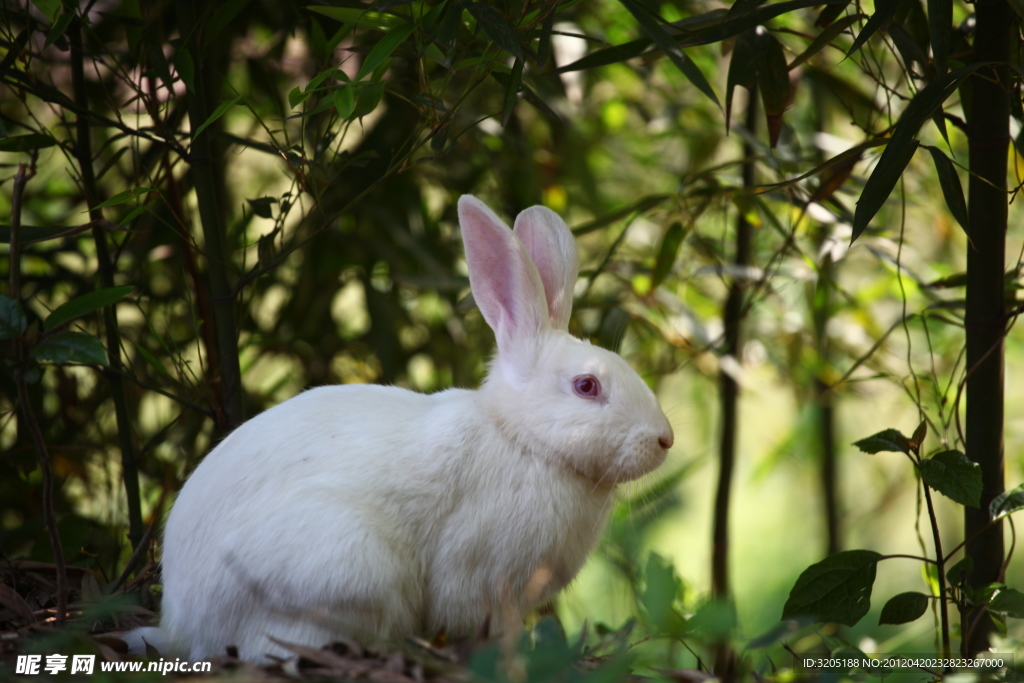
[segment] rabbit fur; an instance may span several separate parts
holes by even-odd
[[[615,485],[650,472],[663,462],[674,435],[653,393],[619,356],[572,337],[567,330],[578,263],[573,236],[557,214],[539,205],[521,212],[512,231],[481,201],[467,194],[457,203],[472,291],[499,347],[479,390],[451,389],[427,396],[392,386],[346,385],[311,389],[255,417],[234,431],[200,463],[183,487],[167,520],[163,545],[163,597],[161,626],[132,632],[135,649],[147,642],[194,660],[217,656],[233,645],[242,659],[259,661],[290,654],[271,639],[317,647],[343,636],[372,645],[412,634],[477,633],[500,615],[519,615],[551,598],[575,577],[602,532]],[[595,389],[580,377],[600,382],[596,395],[578,395]]]

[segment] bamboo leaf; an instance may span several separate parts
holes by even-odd
[[[660,21],[650,14],[635,0],[619,0],[622,5],[631,13],[643,29],[653,41],[670,59],[673,63],[694,86],[720,107],[720,103],[714,91],[700,70],[685,54],[661,25]]]
[[[845,7],[850,0],[790,0],[784,2],[761,6],[747,13],[730,18],[726,9],[717,9],[667,25],[676,32],[672,39],[681,47],[689,47],[720,42],[766,22],[778,16],[795,10],[818,5]],[[642,38],[597,50],[570,64],[557,69],[558,73],[594,68],[624,61],[642,54],[652,43],[651,38]]]
[[[823,49],[853,24],[865,18],[864,14],[854,14],[843,17],[837,21],[831,23],[812,41],[808,47],[789,64],[789,69],[791,70],[802,64]]]
[[[120,301],[134,289],[132,285],[117,287],[93,291],[72,299],[58,307],[48,315],[43,324],[43,332],[49,332],[73,320]]]
[[[730,17],[735,17],[749,12],[755,9],[764,3],[767,0],[735,0],[727,12]]]
[[[177,48],[171,57],[171,61],[183,83],[191,90],[194,86],[194,63],[190,54],[184,46]]]
[[[160,374],[167,375],[168,373],[166,368],[162,362],[140,344],[136,343],[135,347],[144,360]]]
[[[685,230],[680,222],[675,222],[667,230],[660,246],[651,277],[652,289],[659,286],[671,271],[685,236]]]
[[[351,23],[366,28],[382,31],[387,31],[399,27],[408,25],[407,21],[399,16],[387,13],[369,11],[359,8],[320,6],[308,6],[307,9],[341,22]]]
[[[955,167],[951,160],[940,149],[930,146],[926,146],[931,155],[939,178],[940,184],[947,206],[966,234],[968,226],[968,218],[967,207],[961,183]]]
[[[518,94],[522,80],[523,68],[524,64],[522,60],[516,58],[511,71],[510,77],[506,86],[501,121],[502,126],[506,126],[518,99]]]
[[[783,610],[782,618],[787,619],[802,616],[810,616],[821,622],[834,622],[850,626],[854,625],[870,610],[870,597],[876,572],[877,562],[883,557],[876,552],[865,550],[852,550],[836,553],[809,567],[802,573],[791,591]]]
[[[932,52],[932,56],[936,71],[936,76],[942,77],[947,71],[948,57],[951,40],[951,29],[953,25],[953,11],[952,0],[927,0],[930,41]]]
[[[192,140],[196,139],[206,128],[220,118],[233,106],[242,98],[239,95],[229,100],[221,103],[209,117],[192,133]]]
[[[758,86],[767,122],[770,147],[775,148],[781,131],[783,114],[790,101],[791,91],[788,68],[782,46],[772,34],[762,27],[757,27],[755,31],[756,37],[757,70]]]
[[[53,25],[48,33],[43,48],[48,47],[61,38],[75,15],[73,12],[64,12]]]
[[[824,7],[816,20],[814,26],[822,28],[827,28],[837,18],[844,12],[849,2],[842,2]]]
[[[499,47],[521,61],[525,61],[525,55],[520,44],[516,30],[502,15],[500,11],[494,7],[480,2],[470,2],[463,5],[476,20],[478,25],[483,28],[488,37]]]
[[[50,362],[58,364],[86,364],[107,365],[107,359],[105,350],[98,339],[85,333],[66,331],[45,338],[31,350],[33,357],[42,362]]]
[[[537,51],[537,64],[539,68],[545,67],[550,56],[551,50],[553,26],[557,8],[558,0],[554,1],[549,9],[541,28],[540,33]]]
[[[926,595],[916,592],[906,592],[897,595],[890,599],[883,607],[879,621],[879,625],[890,624],[897,625],[911,622],[921,617],[927,609],[929,599]]]
[[[0,294],[0,340],[5,340],[20,336],[26,329],[27,321],[19,303],[11,297]]]
[[[40,149],[48,148],[57,144],[56,140],[50,136],[46,135],[32,133],[34,134],[27,134],[0,138],[0,152],[29,152]]]
[[[357,81],[361,80],[391,57],[397,49],[414,31],[415,26],[409,24],[397,27],[388,31],[374,47],[366,57],[356,77]]]
[[[954,92],[961,81],[979,68],[982,64],[973,64],[936,79],[913,98],[899,119],[892,136],[877,165],[867,182],[858,201],[854,218],[852,242],[862,233],[888,197],[919,144],[915,137],[924,121]]]
[[[56,21],[62,8],[61,0],[32,0],[32,4],[46,17],[48,21],[52,24]]]
[[[93,208],[103,208],[123,204],[152,191],[152,188],[146,187],[138,187],[120,192],[97,205]]]
[[[752,92],[757,83],[757,61],[756,38],[755,32],[752,30],[741,33],[737,38],[731,55],[727,78],[725,111],[726,117],[726,130],[729,131],[731,127],[731,112],[734,90],[736,86],[741,86]]]
[[[979,508],[982,489],[982,475],[980,465],[970,460],[961,452],[954,450],[948,450],[935,454],[932,458],[921,461],[918,465],[922,479],[927,485],[959,504]]]
[[[351,84],[345,84],[344,86],[336,90],[334,96],[334,105],[341,119],[346,120],[350,118],[354,112],[355,108],[355,100],[354,89]]]
[[[355,109],[353,113],[355,117],[361,118],[374,111],[381,102],[385,88],[383,82],[366,82],[359,84]]]
[[[887,199],[913,156],[919,144],[918,140],[903,138],[897,141],[894,136],[887,146],[864,188],[856,206],[851,243],[858,238]]]
[[[848,52],[847,57],[851,56],[858,51],[863,44],[880,28],[891,21],[892,17],[902,0],[877,0],[875,4],[875,12],[868,20]]]

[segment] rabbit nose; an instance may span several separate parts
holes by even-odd
[[[659,436],[658,442],[662,449],[667,450],[671,448],[674,442],[674,438],[673,433],[669,432],[670,433]]]

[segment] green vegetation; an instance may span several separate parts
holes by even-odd
[[[726,680],[813,678],[799,660],[854,653],[955,655],[1017,651],[1024,608],[1011,514],[1024,507],[1018,454],[1024,444],[1024,391],[1014,383],[1024,350],[1013,326],[1019,313],[1024,239],[1014,215],[1024,156],[1019,0],[807,0],[714,2],[626,0],[344,2],[321,6],[256,0],[86,3],[36,0],[5,4],[0,24],[0,217],[7,289],[0,296],[0,628],[31,648],[28,623],[55,622],[49,636],[88,650],[90,633],[123,627],[132,599],[152,605],[160,523],[183,479],[216,441],[248,417],[313,385],[376,381],[427,391],[478,383],[494,340],[470,301],[455,216],[457,197],[476,193],[507,217],[538,203],[562,213],[578,237],[582,266],[571,330],[625,356],[657,390],[675,429],[677,445],[660,475],[625,489],[603,542],[582,577],[555,605],[564,630],[550,617],[532,622],[519,646],[483,647],[468,659],[473,673],[487,680],[621,679],[630,672],[691,681],[679,670],[700,668]]]

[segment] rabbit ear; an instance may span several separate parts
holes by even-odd
[[[470,195],[464,195],[458,201],[458,212],[473,295],[486,321],[495,333],[500,357],[506,358],[528,345],[524,341],[536,337],[543,331],[550,328],[542,283],[533,262],[520,241],[508,227],[480,200]]]
[[[555,329],[567,330],[573,302],[573,291],[578,274],[579,265],[577,249],[572,235],[567,225],[556,213],[543,206],[535,206],[520,212],[515,222],[514,231],[530,254],[542,281],[551,324]]]

